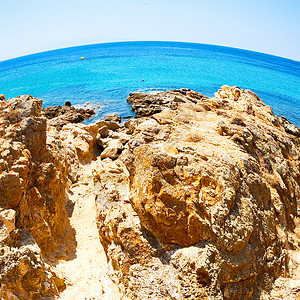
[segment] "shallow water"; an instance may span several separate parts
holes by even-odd
[[[253,90],[266,103],[272,107],[275,114],[286,116],[289,120],[300,126],[300,62],[255,52],[231,48],[202,44],[171,42],[122,42],[91,45],[60,49],[17,58],[0,62],[0,94],[4,94],[8,97],[15,97],[22,94],[29,94],[44,100],[43,106],[62,105],[68,100],[73,104],[83,104],[90,101],[90,105],[100,105],[100,110],[92,121],[106,114],[115,113],[125,116],[132,115],[130,105],[126,102],[126,98],[131,91],[158,91],[184,87],[198,91],[208,96],[212,96],[222,84],[233,85]],[[81,60],[82,55],[85,59]]]

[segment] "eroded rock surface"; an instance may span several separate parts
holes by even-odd
[[[49,120],[48,125],[56,127],[60,129],[65,125],[71,123],[79,123],[83,121],[85,119],[89,118],[95,114],[95,111],[92,109],[77,108],[73,107],[69,101],[68,100],[64,106],[52,106],[44,108],[42,110],[43,115]]]
[[[37,299],[48,296],[53,296],[65,286],[63,280],[51,272],[50,268],[45,262],[42,255],[57,252],[62,246],[62,241],[66,234],[68,224],[65,207],[65,191],[67,180],[68,163],[64,155],[55,144],[47,144],[46,119],[41,116],[42,101],[30,96],[22,96],[1,102],[0,113],[0,170],[0,203],[1,243],[0,247],[1,259],[0,275],[1,281],[1,296],[5,299],[13,299],[17,297],[21,299]]]
[[[191,90],[183,89],[149,95],[140,93],[131,94],[128,99],[138,117],[121,124],[119,117],[114,115],[90,125],[66,123],[50,123],[59,115],[47,120],[41,112],[42,101],[26,95],[6,101],[4,96],[0,96],[0,169],[0,268],[1,296],[5,299],[52,299],[61,295],[62,299],[86,298],[91,299],[273,299],[277,297],[298,298],[300,268],[299,249],[300,227],[300,188],[299,129],[284,118],[274,116],[270,107],[265,105],[253,92],[235,87],[223,86],[211,99]],[[105,250],[107,262],[103,260]]]
[[[127,143],[119,159],[127,168],[129,184],[129,197],[122,196],[117,185],[103,186],[98,200],[100,238],[128,298],[167,299],[260,299],[263,291],[270,291],[275,279],[288,271],[290,249],[299,249],[299,235],[294,233],[299,215],[300,185],[299,141],[296,133],[297,129],[290,130],[253,92],[235,87],[223,86],[213,98],[200,97],[195,101],[190,101],[190,96],[181,95],[182,101],[177,101],[178,91],[152,95],[130,95],[129,102],[139,103],[132,108],[138,112],[142,105],[148,105],[147,114],[152,116],[129,121],[125,125],[132,137]],[[164,106],[151,108],[152,101]],[[168,105],[164,104],[168,95]]]
[[[173,110],[177,110],[178,103],[197,103],[198,100],[205,99],[209,98],[197,92],[192,91],[188,89],[175,89],[177,90],[168,91],[154,94],[140,93],[142,92],[131,93],[127,100],[132,106],[132,110],[136,113],[136,117],[148,116],[153,114],[158,113],[167,108],[169,108]]]
[[[106,127],[108,132],[112,133],[112,129],[119,129],[122,125],[112,120],[106,121],[100,121],[93,125],[72,124],[73,120],[67,120],[68,125],[57,121],[64,119],[72,108],[66,106],[64,115],[61,111],[47,120],[42,110],[42,100],[27,96],[22,96],[7,100],[1,96],[0,119],[0,257],[0,281],[1,285],[0,294],[1,299],[54,299],[67,287],[66,292],[63,299],[69,299],[67,295],[77,296],[82,299],[93,297],[98,294],[101,299],[115,299],[116,289],[104,273],[106,269],[105,255],[99,241],[92,244],[96,247],[91,247],[90,251],[85,252],[83,244],[92,245],[87,241],[91,238],[84,233],[78,234],[82,220],[81,204],[79,196],[74,198],[73,186],[81,183],[84,171],[89,172],[90,164],[100,155],[104,147],[99,147],[97,143],[100,129]],[[88,268],[96,262],[102,264],[98,271],[96,266],[87,272],[83,269],[87,259],[89,260]],[[94,202],[95,190],[87,192],[89,201]],[[91,233],[97,238],[98,234],[95,220],[91,219],[95,226]],[[85,253],[89,253],[94,250],[98,252],[85,259]],[[79,287],[82,281],[91,283],[85,288]],[[75,212],[79,211],[78,216],[72,217],[75,205],[77,205]],[[85,209],[84,214],[87,215],[94,206]],[[105,280],[105,287],[101,285],[99,278]],[[69,264],[74,261],[74,268],[69,268]],[[82,188],[78,188],[78,195],[82,194]],[[67,265],[67,269],[61,266]],[[90,281],[91,276],[95,280]]]

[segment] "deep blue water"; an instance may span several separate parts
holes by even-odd
[[[43,106],[62,105],[68,100],[73,104],[82,104],[89,102],[93,105],[101,105],[97,118],[110,113],[116,113],[122,116],[132,115],[130,105],[126,103],[126,98],[132,91],[150,91],[165,90],[185,87],[198,91],[208,96],[212,96],[223,84],[232,85],[253,90],[266,103],[272,107],[275,114],[286,116],[289,120],[300,126],[300,62],[260,53],[225,47],[201,44],[173,42],[122,42],[91,45],[60,49],[31,55],[0,62],[0,94],[5,94],[6,98],[26,94],[43,99]],[[84,56],[84,60],[79,59]]]

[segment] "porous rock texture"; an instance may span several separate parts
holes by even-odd
[[[69,123],[79,123],[83,121],[85,119],[89,118],[95,114],[95,111],[91,109],[77,108],[73,107],[69,101],[67,101],[64,106],[52,106],[44,108],[42,108],[42,112],[44,116],[48,119],[48,125],[60,128]]]
[[[253,92],[235,87],[223,86],[212,99],[186,88],[154,94],[134,93],[127,97],[138,117],[122,124],[116,116],[88,125],[71,123],[56,125],[41,114],[42,101],[27,95],[5,101],[5,97],[0,97],[0,143],[1,147],[0,202],[0,272],[1,296],[5,299],[123,299],[279,299],[297,299],[300,295],[300,255],[299,249],[300,227],[299,217],[300,191],[299,129],[284,118],[274,116],[270,107],[265,105]]]
[[[144,94],[132,94],[128,99],[132,104],[137,99],[139,111],[144,108],[139,103],[159,99],[163,105],[156,109],[161,112],[124,123],[132,137],[127,143],[119,159],[124,165],[129,179],[128,198],[121,193],[117,179],[114,185],[103,184],[98,200],[100,238],[125,294],[129,299],[264,299],[272,299],[269,294],[275,279],[282,274],[288,276],[292,263],[299,264],[299,259],[291,262],[289,254],[292,250],[299,254],[299,232],[296,226],[299,215],[300,183],[299,139],[296,134],[290,135],[283,125],[285,120],[273,115],[271,108],[263,103],[253,92],[235,87],[224,86],[216,93],[214,98],[196,97],[197,93],[190,91],[188,97],[180,90],[148,96]],[[294,289],[299,297],[299,289]]]
[[[42,107],[42,100],[25,95],[7,100],[1,96],[0,109],[0,245],[0,299],[53,299],[59,296],[63,290],[67,289],[75,283],[69,280],[73,278],[76,284],[80,285],[80,281],[97,283],[96,289],[77,287],[70,291],[64,299],[81,299],[90,298],[92,289],[93,295],[100,295],[101,299],[114,299],[116,294],[111,283],[100,272],[106,272],[102,265],[106,266],[104,253],[100,245],[95,220],[89,219],[95,224],[92,234],[96,236],[96,243],[89,243],[90,236],[78,236],[78,231],[86,227],[81,224],[81,214],[76,222],[71,218],[75,204],[81,207],[82,200],[80,196],[86,183],[81,184],[79,179],[82,175],[82,167],[99,155],[103,149],[97,146],[97,135],[100,127],[119,128],[118,124],[113,121],[106,122],[102,121],[89,126],[81,124],[72,124],[64,125],[59,120],[65,119],[59,115],[55,117],[48,115]],[[84,273],[85,278],[78,276],[74,278],[72,274],[83,274],[84,263],[89,269],[93,262],[91,258],[86,256],[86,249],[82,249],[84,244],[93,245],[91,251],[95,250],[99,252],[89,255],[96,259],[100,266],[91,272]],[[73,194],[75,184],[79,185],[78,196]],[[85,212],[88,216],[92,216],[93,205]],[[105,279],[106,288],[102,288],[99,278]],[[111,295],[103,297],[102,295],[108,288]],[[74,262],[74,268],[70,268],[67,262]],[[77,118],[67,121],[77,123]],[[89,201],[95,202],[90,194]],[[90,279],[96,274],[95,280]],[[52,122],[54,118],[58,122]]]
[[[0,219],[1,226],[0,255],[0,279],[1,285],[0,294],[3,299],[36,299],[57,294],[64,286],[64,280],[52,272],[50,267],[41,255],[58,251],[66,232],[68,225],[65,207],[65,189],[67,178],[67,167],[63,152],[58,151],[57,145],[46,143],[46,118],[41,116],[42,100],[37,99],[30,96],[22,96],[1,102],[0,113]]]

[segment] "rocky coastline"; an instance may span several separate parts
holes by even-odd
[[[60,129],[65,125],[71,123],[79,123],[91,117],[96,113],[93,109],[78,108],[74,108],[71,104],[71,102],[67,101],[64,106],[52,106],[44,108],[42,108],[42,114],[47,118],[48,122],[47,121],[48,126],[52,126],[57,127]]]
[[[42,108],[42,100],[29,96],[22,96],[6,100],[0,97],[0,299],[273,299],[297,299],[300,294],[300,129],[283,117],[275,116],[270,108],[252,91],[223,85],[212,99],[190,89],[179,89],[155,94],[131,93],[127,100],[137,116],[123,123],[120,117],[113,115],[89,125],[81,124],[82,120],[93,115],[93,110],[76,109],[70,105]]]

